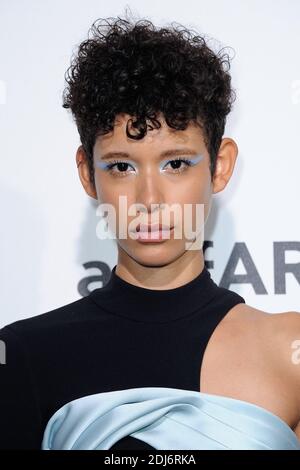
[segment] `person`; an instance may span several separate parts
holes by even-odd
[[[247,305],[240,294],[216,285],[205,263],[203,246],[204,226],[210,212],[213,194],[223,191],[232,176],[238,152],[237,144],[232,138],[224,137],[225,122],[236,96],[231,83],[229,55],[223,50],[213,52],[204,37],[181,26],[171,25],[158,28],[150,20],[142,19],[135,22],[120,17],[96,20],[91,27],[92,36],[81,43],[66,74],[66,87],[63,94],[63,107],[72,111],[82,141],[75,154],[80,181],[88,196],[115,209],[116,225],[109,220],[111,232],[116,234],[118,259],[106,284],[73,302],[50,311],[6,325],[1,331],[1,340],[6,344],[7,360],[1,367],[0,448],[41,449],[300,449],[300,366],[293,358],[295,341],[300,339],[300,312],[279,312],[275,315]],[[130,211],[124,212],[120,202],[124,196],[129,206],[140,207],[138,224],[133,229],[130,223],[136,220]],[[178,217],[179,209],[192,207],[188,217]],[[168,224],[164,223],[167,210],[175,204],[178,211],[169,212]],[[202,225],[195,223],[202,207]],[[126,237],[120,236],[119,229],[126,225]]]

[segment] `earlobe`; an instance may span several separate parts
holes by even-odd
[[[213,177],[212,190],[213,193],[217,193],[221,191],[225,188],[229,181],[233,172],[238,153],[238,147],[236,143],[233,139],[229,138],[223,138],[221,143],[217,157],[216,166],[215,172]]]
[[[91,197],[95,199],[97,199],[97,194],[95,186],[92,183],[90,179],[89,167],[86,154],[84,150],[82,145],[78,147],[76,154],[76,163],[78,170],[79,177],[82,185],[86,193]]]

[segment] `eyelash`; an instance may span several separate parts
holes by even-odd
[[[113,168],[118,164],[124,163],[128,165],[130,165],[130,164],[124,161],[113,160],[112,163],[107,164],[106,168],[106,172],[107,171],[111,173],[115,176],[125,176],[127,175],[127,171],[123,171],[117,172],[113,171]],[[186,158],[182,157],[173,159],[167,161],[166,165],[167,165],[171,162],[178,161],[183,161],[187,166],[183,169],[173,169],[174,174],[175,173],[181,173],[187,169],[188,167],[192,166],[192,161]]]

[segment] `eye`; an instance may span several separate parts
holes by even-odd
[[[132,172],[127,172],[127,168],[130,167],[134,169],[129,163],[124,161],[120,161],[114,160],[113,162],[106,165],[106,170],[108,171],[115,176],[118,176],[122,177],[127,175]]]
[[[102,169],[104,169],[113,175],[119,177],[123,177],[133,173],[127,169],[130,168],[135,171],[135,167],[126,161],[114,160],[111,163],[101,164]],[[168,161],[163,167],[164,170],[168,165],[171,165],[171,171],[166,171],[172,174],[177,173],[181,173],[187,170],[191,166],[195,165],[197,162],[184,157],[179,157]]]
[[[189,167],[192,165],[192,161],[186,158],[181,157],[179,158],[173,159],[168,161],[166,165],[171,164],[172,170],[174,170],[170,173],[180,173],[184,171]],[[184,166],[181,164],[184,163]]]

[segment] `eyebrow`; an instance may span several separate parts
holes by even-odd
[[[185,154],[192,155],[196,155],[201,152],[200,151],[196,151],[189,148],[179,148],[181,149],[175,148],[177,149],[164,150],[166,151],[161,152],[159,156],[162,157],[169,157],[175,155],[180,155]],[[113,152],[108,152],[103,155],[100,159],[102,160],[107,159],[119,157],[124,158],[130,158],[130,154],[127,153],[122,151],[111,151]]]

